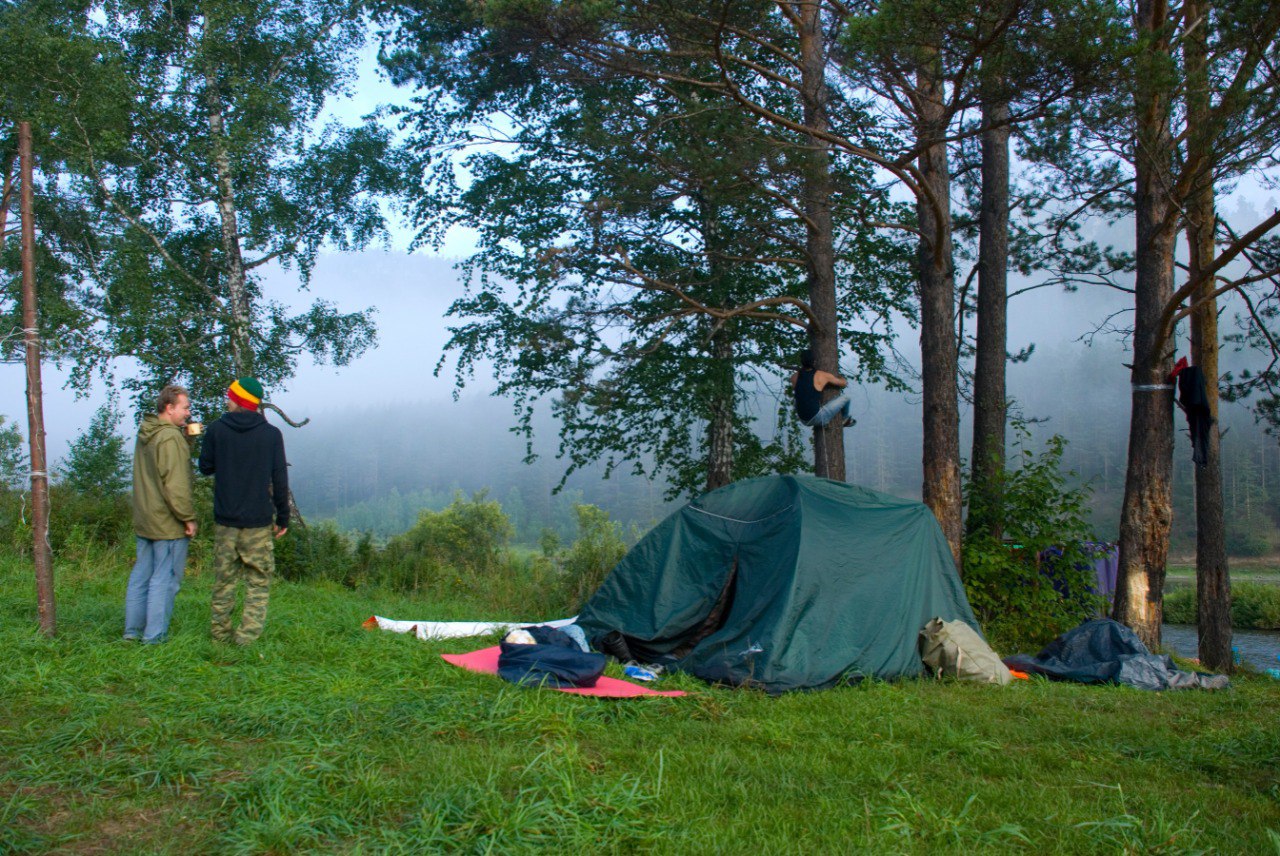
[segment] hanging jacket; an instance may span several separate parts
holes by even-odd
[[[1204,371],[1198,366],[1188,366],[1177,373],[1177,379],[1179,394],[1179,403],[1186,416],[1190,435],[1194,463],[1200,466],[1206,465],[1209,433],[1214,423],[1210,410]]]

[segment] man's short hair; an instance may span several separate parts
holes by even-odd
[[[165,386],[159,394],[157,401],[156,410],[157,414],[163,414],[169,405],[176,404],[179,396],[185,396],[190,397],[187,389],[182,386],[174,384],[170,384]]]
[[[801,367],[807,369],[814,368],[815,362],[813,351],[810,349],[805,349],[800,352]]]

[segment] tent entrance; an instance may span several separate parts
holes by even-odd
[[[703,640],[724,627],[737,592],[738,571],[738,560],[735,556],[724,585],[711,610],[701,624],[673,651],[671,655],[679,659],[687,655]]]

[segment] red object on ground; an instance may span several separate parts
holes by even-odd
[[[1029,680],[1029,674],[1025,672],[1010,669],[1010,673],[1015,679],[1022,680]]]
[[[658,691],[602,675],[594,687],[582,687],[554,688],[561,692],[591,696],[621,698],[644,696],[660,696],[675,697],[687,695],[684,691]],[[498,671],[499,645],[463,654],[441,654],[442,658],[451,664],[472,671],[496,675]]]

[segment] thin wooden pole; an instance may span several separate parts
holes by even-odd
[[[40,629],[48,637],[56,633],[56,617],[51,550],[48,536],[49,524],[49,502],[43,417],[40,351],[37,323],[34,256],[33,183],[33,165],[31,127],[26,121],[19,124],[19,143],[21,178],[20,210],[21,220],[22,300],[27,387],[28,421],[30,452],[33,531],[33,548]]]

